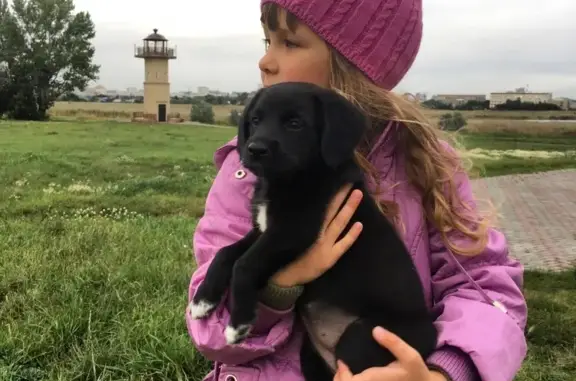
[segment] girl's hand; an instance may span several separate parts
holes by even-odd
[[[345,364],[338,362],[338,368],[333,381],[447,381],[446,377],[438,372],[430,371],[422,358],[417,351],[406,343],[396,335],[382,328],[378,327],[373,330],[373,335],[378,343],[392,352],[398,360],[385,367],[378,367],[370,368],[359,374],[353,375]]]
[[[346,227],[357,208],[363,196],[361,190],[354,190],[343,207],[337,215],[338,210],[344,201],[352,185],[347,185],[336,194],[328,207],[326,217],[317,241],[305,254],[272,277],[271,282],[281,287],[290,287],[298,285],[303,285],[319,277],[334,265],[341,256],[348,250],[358,237],[362,229],[362,223],[356,222],[342,239],[336,241]]]

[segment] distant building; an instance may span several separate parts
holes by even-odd
[[[414,95],[414,97],[420,102],[425,102],[427,99],[427,94],[425,93],[419,92]]]
[[[403,97],[409,100],[417,103],[421,103],[426,101],[427,99],[427,95],[424,93],[415,93],[405,92],[404,94],[403,92]]]
[[[229,94],[225,92],[223,92],[219,90],[210,90],[208,94],[206,95],[219,96],[228,96]]]
[[[553,97],[552,92],[529,92],[524,88],[519,88],[514,91],[502,92],[496,92],[490,93],[490,108],[494,108],[495,106],[506,103],[508,101],[517,101],[535,103],[552,103]]]
[[[557,105],[563,110],[569,111],[572,110],[576,110],[576,100],[573,100],[569,98],[567,98],[561,97],[563,98],[559,98],[553,99],[549,102]]]
[[[482,94],[437,94],[432,97],[433,100],[454,106],[463,105],[470,101],[485,102],[486,100],[486,95]]]
[[[204,86],[199,86],[197,89],[197,94],[201,96],[204,96],[209,94],[210,93],[210,89],[208,87]]]
[[[87,96],[94,96],[106,94],[108,90],[103,86],[101,85],[95,85],[97,86],[86,88],[85,91],[82,93],[85,94]]]

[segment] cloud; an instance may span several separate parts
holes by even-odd
[[[259,82],[259,73],[257,63],[264,50],[264,46],[261,40],[261,36],[256,35],[248,36],[235,36],[200,38],[187,38],[181,37],[172,39],[166,35],[169,40],[169,45],[177,47],[177,59],[170,62],[170,77],[172,89],[176,91],[190,89],[195,90],[197,86],[207,86],[225,91],[248,91],[256,88]],[[144,76],[144,68],[143,61],[133,57],[134,44],[142,44],[143,35],[134,32],[107,30],[102,28],[98,33],[95,40],[96,54],[95,60],[101,67],[100,78],[98,82],[109,88],[142,87]]]
[[[576,50],[572,47],[576,28],[570,15],[576,15],[576,3],[572,0],[556,0],[545,5],[533,0],[437,0],[424,2],[424,36],[420,52],[413,67],[396,90],[401,91],[440,93],[488,93],[492,91],[504,91],[527,85],[534,91],[553,91],[555,96],[570,96],[576,98]],[[155,26],[170,39],[170,43],[178,46],[178,59],[170,63],[172,90],[194,89],[198,86],[207,86],[226,91],[254,90],[259,82],[257,62],[263,53],[262,37],[259,31],[257,7],[248,11],[238,5],[238,1],[223,0],[219,8],[233,10],[232,16],[215,13],[216,6],[211,3],[204,9],[195,2],[188,2],[176,11],[171,7],[172,21],[157,15],[163,24],[158,26],[153,23],[154,9],[138,14],[136,5],[130,23],[121,24],[121,16],[106,16],[131,13],[103,11],[105,0],[95,3],[90,0],[78,0],[89,6],[97,23],[96,62],[102,65],[99,82],[110,88],[141,87],[144,75],[143,62],[133,57],[133,47]],[[123,9],[136,0],[123,0]],[[175,0],[164,0],[167,6]],[[188,23],[179,24],[188,17]]]

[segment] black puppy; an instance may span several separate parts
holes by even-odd
[[[231,298],[230,322],[225,332],[227,343],[238,343],[248,335],[255,320],[259,292],[276,272],[293,262],[317,240],[330,201],[345,184],[353,183],[353,189],[360,189],[364,196],[349,225],[359,220],[363,225],[363,231],[348,252],[325,274],[307,285],[297,306],[303,306],[312,301],[324,303],[359,318],[347,327],[336,345],[335,357],[345,362],[355,374],[369,367],[384,366],[396,359],[390,352],[376,343],[372,336],[372,329],[378,325],[396,333],[426,358],[435,347],[437,335],[432,318],[427,309],[420,280],[410,255],[392,225],[379,210],[373,198],[369,196],[362,171],[354,159],[354,150],[365,132],[367,121],[363,114],[344,98],[332,91],[309,84],[295,82],[278,84],[258,91],[244,111],[238,133],[238,148],[242,163],[257,176],[252,204],[253,212],[253,229],[239,241],[220,250],[215,257],[193,299],[191,314],[196,319],[208,316],[218,304],[229,287]],[[302,348],[302,369],[306,379],[315,381],[332,380],[332,373],[307,339]]]

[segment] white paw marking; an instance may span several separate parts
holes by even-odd
[[[204,300],[201,300],[198,304],[194,304],[192,301],[189,305],[191,315],[193,319],[200,319],[206,317],[209,313],[214,307],[214,304],[212,304]]]
[[[260,230],[262,233],[266,231],[268,226],[267,205],[266,203],[262,203],[257,206],[257,214],[256,221],[258,225]]]
[[[225,337],[228,344],[234,344],[238,342],[244,338],[248,336],[252,328],[252,326],[248,324],[243,324],[236,328],[231,326],[227,326],[225,330]]]

